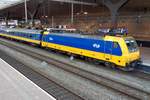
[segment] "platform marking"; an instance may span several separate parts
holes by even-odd
[[[142,65],[144,65],[148,67],[150,67],[150,64],[148,63],[142,63]]]
[[[25,79],[35,86],[37,88],[40,90],[48,96],[53,100],[57,100],[56,99],[45,91],[33,82],[26,77],[14,68],[2,59],[0,57],[0,60],[11,68],[17,73],[21,75],[21,77],[25,78]]]

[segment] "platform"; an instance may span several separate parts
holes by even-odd
[[[43,90],[27,78],[11,66],[10,65],[0,58],[0,100],[56,100],[56,99]]]
[[[150,48],[144,47],[140,47],[141,58],[143,62],[144,65],[146,65],[150,66]]]

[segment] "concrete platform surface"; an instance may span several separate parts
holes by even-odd
[[[144,65],[149,65],[150,67],[150,48],[144,47],[140,47],[141,58],[143,62]]]
[[[5,62],[5,61],[0,58],[0,100],[56,100],[56,99],[43,90],[27,78],[11,66]]]

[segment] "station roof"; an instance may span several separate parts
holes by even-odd
[[[5,8],[9,8],[8,7],[16,5],[23,2],[25,0],[0,0],[0,10]]]
[[[76,3],[74,6],[74,13],[76,16],[79,12],[83,11],[88,12],[88,15],[98,14],[98,16],[102,16],[101,15],[105,16],[109,16],[110,13],[109,12],[108,8],[101,3],[97,1],[103,1],[101,0],[26,0],[28,1],[27,4],[28,13],[33,13],[37,9],[38,9],[37,13],[35,17],[38,18],[42,18],[44,15],[49,17],[54,16],[69,16],[71,12],[71,7],[70,3],[66,3],[67,1],[74,2],[82,2],[87,3],[98,4],[97,6],[93,6],[78,4]],[[24,19],[24,0],[0,0],[0,17],[4,17],[9,15],[9,18],[20,19]],[[150,13],[150,0],[127,0],[130,1],[126,3],[119,11],[125,14],[127,13],[132,14],[138,14],[136,15],[143,13]],[[38,4],[43,1],[45,1],[40,5],[42,6],[38,7]],[[31,17],[30,14],[28,14],[29,19]],[[4,3],[9,3],[5,5],[7,6],[4,6]],[[112,0],[115,1],[119,1],[117,0]],[[10,2],[11,1],[13,2]],[[64,1],[66,2],[63,2]]]

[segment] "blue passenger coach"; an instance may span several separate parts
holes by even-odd
[[[37,44],[41,44],[40,43],[42,37],[41,30],[37,30],[23,29],[16,29],[6,28],[2,28],[4,29],[0,29],[0,34],[1,36],[5,36],[19,40],[20,40],[33,43]]]

